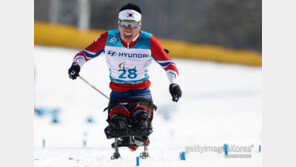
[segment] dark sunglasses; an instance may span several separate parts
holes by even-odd
[[[119,20],[119,24],[123,27],[128,28],[128,26],[131,26],[131,28],[137,28],[140,24],[140,22],[131,21],[127,20]]]

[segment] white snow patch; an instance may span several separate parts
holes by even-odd
[[[150,137],[149,151],[151,158],[140,161],[140,166],[173,166],[238,167],[261,166],[261,153],[258,153],[258,147],[261,143],[261,99],[262,79],[261,68],[203,62],[191,60],[178,60],[173,60],[177,65],[180,75],[179,82],[183,92],[183,96],[178,103],[173,103],[168,90],[169,84],[166,74],[160,66],[155,62],[150,66],[150,74],[151,88],[153,99],[158,108],[155,113],[153,123],[154,131]],[[106,120],[107,116],[103,109],[109,104],[106,99],[80,80],[70,80],[67,73],[73,58],[78,50],[51,47],[35,46],[34,54],[35,62],[35,108],[57,108],[61,111],[58,118],[61,123],[51,124],[51,118],[47,116],[43,117],[35,116],[34,127],[35,167],[63,167],[132,166],[136,166],[136,158],[142,150],[141,148],[135,152],[131,152],[126,148],[120,148],[121,160],[110,160],[113,150],[110,145],[114,141],[106,139],[103,129],[107,126]],[[253,145],[252,158],[234,158],[230,159],[224,158],[222,154],[193,152],[186,155],[186,161],[179,160],[179,152],[184,151],[186,147],[195,145],[222,146],[226,143],[240,145]],[[109,95],[109,73],[104,54],[85,64],[81,71],[81,75],[100,90]],[[91,124],[87,123],[87,117],[92,117],[95,122]],[[42,148],[42,139],[45,139],[45,148]],[[86,147],[82,147],[84,139],[87,143]]]

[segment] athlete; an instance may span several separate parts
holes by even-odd
[[[68,72],[71,79],[76,79],[79,75],[80,70],[84,63],[100,55],[104,52],[106,56],[106,60],[109,68],[111,81],[109,86],[112,91],[110,95],[110,100],[108,108],[108,117],[107,121],[110,125],[104,130],[107,136],[116,133],[124,132],[129,126],[139,131],[144,130],[148,130],[152,131],[151,122],[153,118],[153,112],[156,108],[153,102],[149,88],[151,84],[149,80],[148,68],[154,59],[166,72],[170,83],[169,90],[172,97],[172,101],[177,102],[182,94],[181,90],[176,81],[179,74],[176,66],[168,55],[166,50],[163,49],[157,39],[151,34],[141,30],[142,22],[142,13],[140,9],[137,5],[129,3],[125,5],[120,9],[118,17],[118,29],[114,30],[109,30],[103,33],[90,45],[75,56],[71,67]],[[137,145],[129,148],[136,151],[138,145],[149,145],[148,134],[135,138]],[[122,142],[129,139],[122,136]]]

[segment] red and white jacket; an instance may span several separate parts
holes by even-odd
[[[102,33],[93,43],[83,50],[81,52],[77,53],[73,60],[73,64],[78,64],[82,67],[84,63],[98,56],[103,52],[104,52],[106,56],[106,60],[110,71],[110,88],[114,91],[120,92],[129,90],[133,89],[143,89],[148,88],[151,84],[149,80],[148,68],[154,59],[166,72],[170,83],[175,83],[177,78],[179,74],[176,66],[168,55],[161,46],[158,40],[151,34],[141,30],[136,39],[129,43],[126,42],[121,38],[119,30],[109,30],[109,31]]]

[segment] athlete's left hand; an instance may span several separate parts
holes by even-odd
[[[174,83],[172,83],[169,88],[170,93],[172,96],[172,101],[177,102],[182,95],[182,92],[179,85]]]

